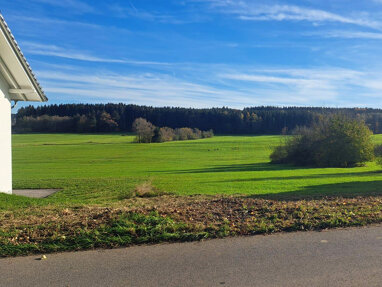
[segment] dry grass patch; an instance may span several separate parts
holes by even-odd
[[[157,187],[153,186],[153,185],[151,181],[146,181],[148,182],[145,182],[136,186],[133,192],[133,196],[136,197],[147,198],[161,196],[165,195],[167,193],[158,189]]]

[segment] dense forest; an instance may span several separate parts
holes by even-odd
[[[65,104],[61,105],[51,105],[36,107],[31,106],[19,109],[13,130],[20,133],[25,132],[55,132],[78,133],[113,132],[131,132],[134,120],[138,118],[145,118],[154,125],[160,127],[181,128],[186,127],[204,130],[211,130],[219,134],[277,134],[286,133],[298,126],[309,126],[323,117],[333,114],[343,114],[349,117],[363,120],[374,133],[382,133],[382,110],[367,108],[331,108],[309,107],[254,107],[241,109],[219,108],[202,109],[167,107],[156,107],[120,104]]]

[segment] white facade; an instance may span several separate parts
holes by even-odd
[[[1,14],[0,15],[0,192],[12,194],[12,162],[11,129],[11,102],[26,101],[42,102],[47,101],[46,97],[35,77],[30,67],[20,49],[9,28]]]
[[[0,192],[12,193],[12,162],[11,139],[11,103],[8,98],[8,86],[0,75]]]

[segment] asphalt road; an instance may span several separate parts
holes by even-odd
[[[272,235],[268,236],[241,237],[192,243],[140,246],[121,249],[47,255],[47,260],[36,260],[40,256],[4,259],[0,259],[0,286],[137,286],[341,286],[382,286],[382,225],[364,228],[336,230],[321,232],[304,232]]]

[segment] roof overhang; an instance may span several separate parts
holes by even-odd
[[[27,101],[44,102],[48,100],[43,91],[24,56],[9,28],[2,15],[0,13],[0,72],[4,77],[10,87],[8,93],[11,101]]]

